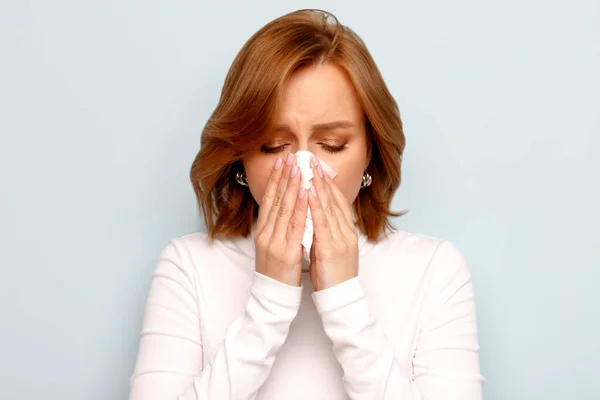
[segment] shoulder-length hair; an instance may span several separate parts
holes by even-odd
[[[210,239],[221,237],[249,236],[258,213],[258,205],[248,189],[236,183],[235,174],[242,169],[241,161],[245,155],[259,147],[271,125],[282,90],[288,78],[299,68],[316,63],[332,63],[344,69],[354,86],[365,114],[367,137],[371,159],[366,171],[372,175],[372,185],[361,190],[353,205],[359,228],[371,240],[376,240],[388,228],[392,228],[389,217],[403,215],[391,211],[390,206],[393,196],[401,182],[401,162],[405,141],[399,110],[365,44],[351,29],[342,25],[332,14],[318,10],[299,10],[277,18],[263,27],[246,42],[234,60],[226,77],[219,102],[204,128],[201,139],[201,148],[192,165],[190,176]]]

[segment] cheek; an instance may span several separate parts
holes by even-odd
[[[325,160],[334,170],[338,171],[338,175],[333,180],[349,202],[353,203],[357,197],[360,190],[367,152],[366,143],[362,142],[352,146],[347,152],[343,152],[338,155],[325,158]]]
[[[272,161],[270,164],[268,160],[262,160],[259,162],[253,162],[245,165],[245,169],[249,187],[251,193],[256,202],[260,205],[267,185],[269,180],[272,168]]]
[[[362,176],[363,172],[362,169],[353,169],[340,172],[334,179],[334,181],[345,197],[351,202],[352,204],[358,195],[360,189],[360,185],[362,181]]]

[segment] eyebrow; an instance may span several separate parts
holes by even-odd
[[[327,131],[344,128],[352,128],[356,126],[354,123],[346,120],[341,120],[337,121],[334,121],[320,124],[316,124],[312,126],[312,132],[321,131]],[[274,127],[274,132],[290,132],[291,130],[287,124],[281,124]]]

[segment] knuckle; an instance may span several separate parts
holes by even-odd
[[[266,193],[264,194],[263,195],[261,201],[261,205],[267,205],[271,203],[272,199],[270,195]]]
[[[313,213],[314,214],[318,215],[319,214],[322,212],[322,207],[320,203],[315,201],[316,202],[311,203],[310,206],[311,209]]]
[[[301,201],[297,201],[295,204],[296,213],[297,212],[304,212],[307,207],[308,207],[308,203],[306,201],[306,203]]]
[[[255,244],[257,248],[263,249],[267,247],[269,242],[263,233],[259,235],[255,236]]]
[[[331,216],[335,216],[336,215],[336,211],[335,206],[334,204],[329,204],[326,208],[326,210],[327,214]]]
[[[318,226],[326,230],[330,228],[329,227],[327,220],[324,218],[316,218],[318,219],[314,220],[314,223],[320,225]]]
[[[323,257],[323,258],[328,259],[332,258],[337,254],[338,254],[335,250],[330,247],[328,247],[324,249],[321,249],[321,253]]]
[[[282,199],[282,195],[280,193],[276,193],[273,198],[273,203],[271,204],[275,207],[279,207],[281,204]]]
[[[287,217],[291,214],[291,210],[290,207],[287,206],[282,204],[279,208],[278,213],[279,217]]]
[[[274,260],[278,260],[280,257],[279,251],[278,250],[278,246],[268,246],[266,250],[267,255],[268,259]]]
[[[300,230],[304,227],[304,222],[301,223],[298,219],[293,219],[290,223],[291,227],[290,225],[292,231],[296,232]]]
[[[270,175],[269,183],[271,184],[275,184],[279,181],[280,177],[280,170],[273,170],[271,174]]]

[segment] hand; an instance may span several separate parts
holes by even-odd
[[[314,237],[311,252],[310,277],[315,291],[323,290],[358,276],[358,237],[353,220],[350,204],[329,176],[325,174],[316,157],[313,157],[313,170],[314,174],[313,183],[309,197],[309,205],[311,210],[314,229]]]
[[[305,189],[300,187],[301,179],[301,173],[295,161],[295,156],[291,153],[286,157],[285,166],[280,158],[275,163],[260,206],[255,236],[256,256],[255,267],[257,272],[283,283],[294,286],[300,286],[302,267],[302,237],[304,232],[308,206],[308,195]]]

